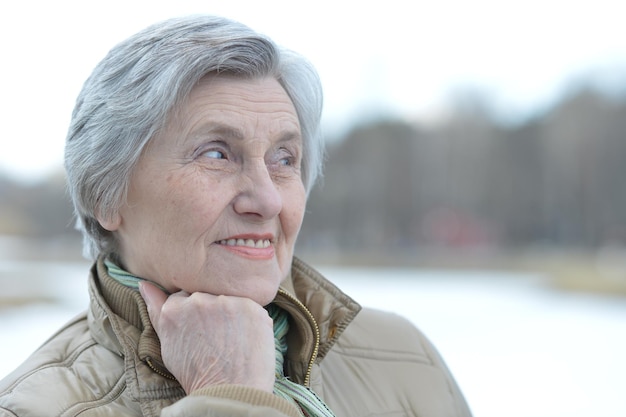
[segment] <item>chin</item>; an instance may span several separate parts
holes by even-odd
[[[278,291],[278,286],[273,291],[269,290],[265,291],[264,290],[260,290],[252,294],[249,294],[248,297],[261,306],[265,306],[271,303],[274,299]]]
[[[276,295],[280,286],[284,279],[283,272],[275,267],[263,270],[259,268],[261,275],[257,275],[246,281],[240,282],[243,286],[238,289],[239,296],[246,297],[254,301],[258,304],[264,306],[272,302]]]

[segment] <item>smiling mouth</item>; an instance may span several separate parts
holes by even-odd
[[[267,248],[271,246],[271,241],[268,239],[252,240],[254,239],[224,239],[226,240],[221,240],[217,242],[218,244],[232,247],[236,246],[252,248],[263,249]]]

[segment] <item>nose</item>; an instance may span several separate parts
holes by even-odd
[[[269,219],[278,215],[282,208],[282,197],[277,186],[272,177],[264,161],[247,166],[243,171],[240,180],[240,191],[235,198],[233,205],[235,212],[241,214],[252,215],[264,219]]]

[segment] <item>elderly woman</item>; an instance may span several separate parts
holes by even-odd
[[[469,416],[469,410],[451,374],[430,342],[407,321],[392,314],[364,309],[294,255],[294,246],[302,221],[308,194],[319,173],[323,151],[319,129],[322,100],[320,82],[313,68],[300,56],[276,47],[270,40],[235,22],[211,16],[173,19],[150,27],[115,47],[96,68],[79,95],[67,138],[66,164],[69,186],[88,255],[96,259],[89,278],[90,305],[87,313],[69,322],[0,384],[0,416],[336,416],[407,415],[424,417]]]

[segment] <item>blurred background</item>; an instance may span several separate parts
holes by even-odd
[[[192,13],[214,13],[238,19],[309,58],[320,71],[326,94],[324,124],[328,146],[325,177],[311,195],[297,251],[305,259],[318,266],[362,303],[406,314],[434,340],[456,375],[476,416],[623,416],[626,412],[625,386],[626,312],[626,41],[617,1],[393,1],[383,3],[271,1],[108,2],[96,5],[65,1],[0,5],[0,44],[3,50],[0,152],[0,366],[0,377],[10,371],[57,327],[86,306],[84,279],[88,264],[81,256],[80,237],[73,229],[72,210],[66,194],[62,164],[64,138],[76,96],[92,68],[114,44],[157,20]]]

